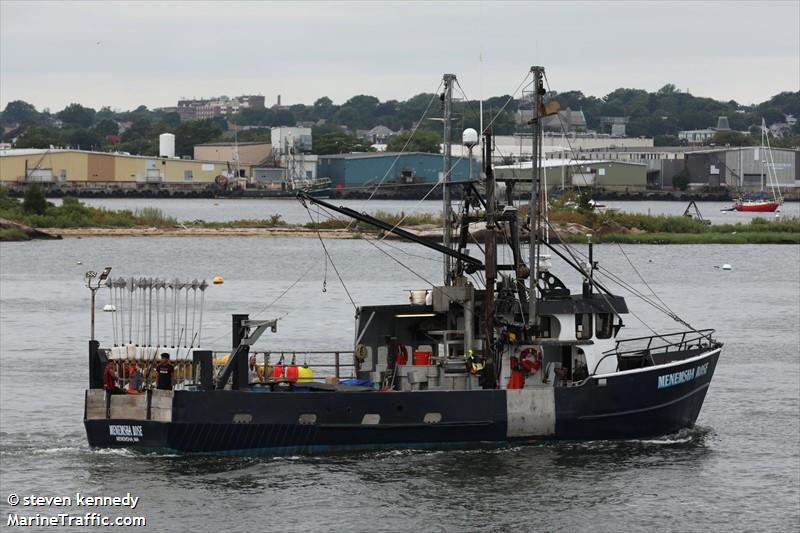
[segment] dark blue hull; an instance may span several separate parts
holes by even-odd
[[[405,448],[440,449],[491,446],[556,439],[625,439],[664,435],[694,426],[717,364],[719,348],[680,362],[590,378],[578,387],[542,387],[532,395],[506,390],[388,392],[319,392],[175,391],[170,422],[158,422],[146,419],[98,418],[84,420],[88,439],[92,447],[126,447],[147,451],[165,451],[194,454],[251,455],[288,455]],[[530,402],[531,412],[519,411],[524,402]]]
[[[583,386],[556,390],[556,403],[558,407],[556,430],[559,439],[614,439],[637,438],[670,434],[693,426],[698,417],[718,361],[720,348],[707,354],[690,359],[685,362],[668,368],[652,367],[606,378],[606,387],[601,386],[602,377],[588,380]],[[662,376],[679,376],[670,384]]]

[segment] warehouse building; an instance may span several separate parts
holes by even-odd
[[[664,146],[652,147],[623,147],[590,149],[583,151],[579,150],[576,154],[577,159],[628,161],[647,165],[647,180],[649,189],[656,190],[671,189],[673,185],[673,177],[685,169],[685,154],[695,149],[687,146],[678,146],[670,147]]]
[[[229,171],[225,162],[189,160],[130,155],[122,153],[108,153],[63,149],[23,149],[19,150],[5,150],[0,153],[0,181],[4,186],[13,187],[32,182],[63,189],[100,189],[111,186],[126,189],[133,189],[150,184],[192,188],[202,187],[214,182],[216,177]],[[244,172],[249,176],[249,167],[243,167]]]
[[[319,155],[318,176],[330,179],[333,187],[337,189],[372,186],[380,183],[388,185],[434,184],[441,180],[443,165],[443,156],[439,154],[416,152],[400,153],[384,152]],[[450,181],[467,181],[470,168],[468,158],[453,157]],[[472,174],[477,176],[479,164],[475,161],[472,166]]]
[[[644,151],[654,146],[653,138],[618,137],[602,134],[590,133],[563,135],[557,135],[550,133],[545,133],[542,137],[542,150],[544,154],[551,155],[556,158],[565,158],[576,152],[596,150],[610,150],[620,148],[640,149]],[[532,139],[530,134],[494,135],[492,141],[494,146],[493,161],[497,164],[509,164],[513,162],[530,160],[532,151]],[[454,156],[463,154],[466,158],[469,149],[461,145],[457,144],[452,146]],[[479,151],[476,147],[473,152],[478,155]],[[595,159],[600,157],[589,157]]]
[[[624,161],[600,160],[547,159],[542,162],[543,171],[542,176],[543,186],[549,191],[558,189],[589,188],[605,191],[624,192],[632,192],[643,191],[647,189],[647,164]],[[532,171],[531,162],[523,162],[518,164],[494,167],[495,175],[498,180],[514,178],[530,180]],[[519,185],[520,190],[530,189],[530,181]]]
[[[686,167],[689,174],[690,188],[729,189],[751,191],[763,190],[769,188],[769,174],[773,174],[782,189],[800,189],[800,150],[773,148],[771,152],[757,146],[731,147],[692,151],[684,154]]]
[[[241,142],[237,143],[225,142],[219,143],[207,143],[194,146],[194,159],[197,160],[221,162],[234,162],[238,160],[241,165],[256,165],[266,161],[272,157],[272,146],[270,143],[258,142]]]

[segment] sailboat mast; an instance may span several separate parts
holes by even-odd
[[[542,98],[544,93],[543,80],[544,67],[532,65],[531,70],[533,77],[532,148],[532,174],[531,193],[529,207],[530,222],[529,247],[529,257],[530,279],[528,320],[530,326],[534,326],[538,322],[537,315],[537,309],[536,286],[538,278],[538,247],[539,221],[540,215],[539,211],[540,177],[540,152],[542,127],[540,117],[542,113]]]
[[[238,123],[235,129],[234,127],[234,154],[235,162],[236,182],[237,186],[240,185],[240,162],[238,144]]]
[[[767,165],[767,174],[774,201],[780,204],[784,203],[780,188],[769,139],[769,130],[766,125],[765,121],[762,117],[762,143],[761,150],[762,168]]]
[[[443,190],[443,216],[444,220],[443,237],[443,243],[445,247],[450,248],[452,239],[452,228],[451,224],[452,216],[451,191],[449,186],[451,171],[451,149],[452,141],[451,108],[453,84],[457,77],[453,74],[444,74],[443,79],[444,88],[443,101],[443,141],[444,145],[442,186]],[[449,255],[445,255],[443,261],[443,281],[445,285],[450,285],[452,274],[452,259]]]
[[[760,161],[761,187],[761,192],[763,192],[765,187],[765,178],[764,174],[765,158],[765,149],[764,151],[765,143],[765,121],[762,117],[761,136],[761,148],[759,156]]]

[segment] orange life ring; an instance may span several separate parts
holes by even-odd
[[[531,375],[536,374],[542,366],[542,352],[535,348],[527,348],[520,353],[520,366]]]

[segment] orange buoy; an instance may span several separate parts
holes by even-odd
[[[523,388],[524,384],[524,377],[522,373],[519,369],[519,362],[517,357],[511,356],[509,362],[510,363],[511,375],[507,384],[507,389],[519,389]]]
[[[406,365],[408,362],[408,352],[407,347],[401,344],[398,344],[398,349],[396,357],[396,365]]]
[[[283,367],[281,364],[277,364],[273,369],[273,378],[275,379],[279,379],[283,377]]]
[[[521,372],[517,370],[512,370],[510,378],[507,385],[507,389],[522,389],[524,385],[524,377]]]
[[[299,375],[299,368],[295,365],[289,365],[286,370],[286,377],[289,382],[294,383],[298,381]]]
[[[430,360],[432,356],[432,352],[428,351],[414,351],[413,356],[413,364],[419,366],[426,366],[430,365]]]

